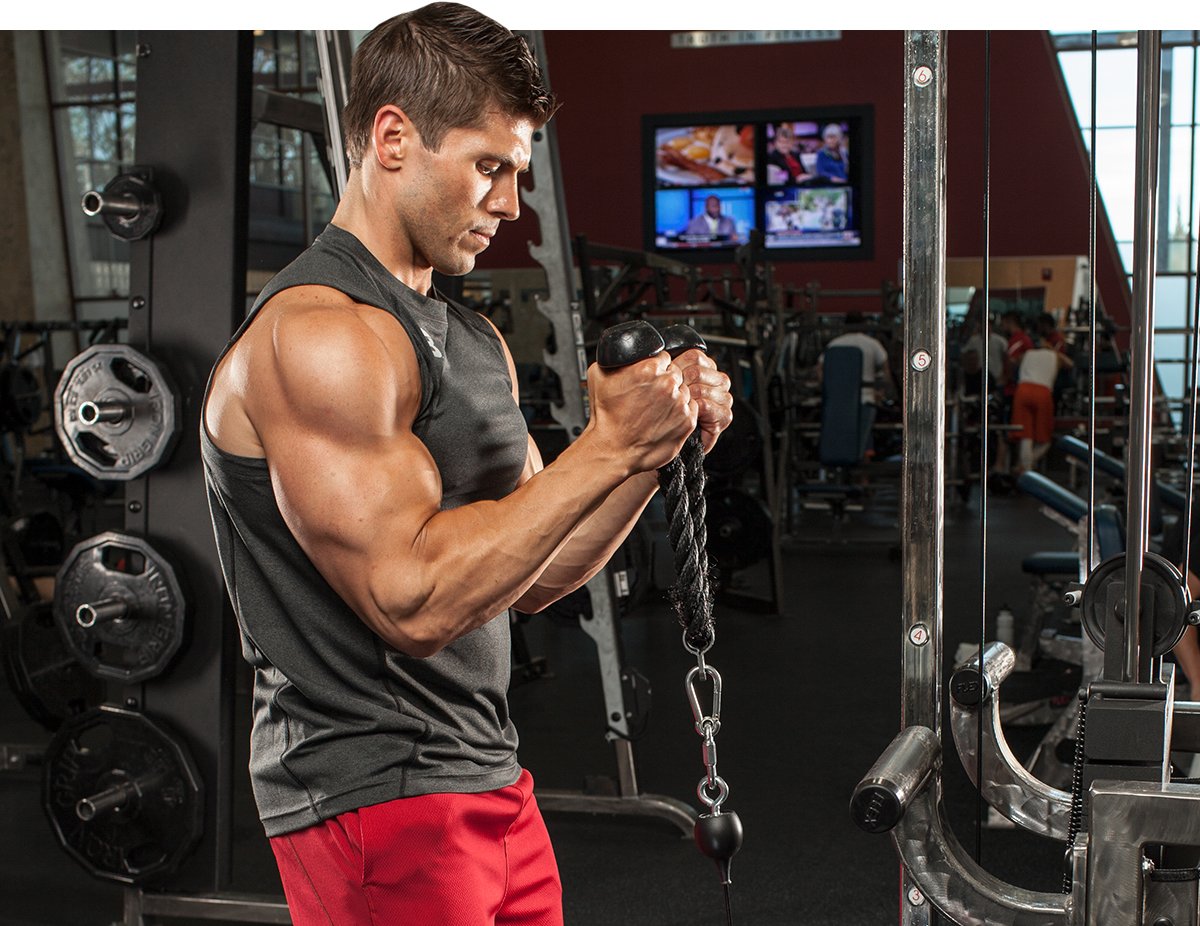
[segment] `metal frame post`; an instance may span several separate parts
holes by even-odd
[[[904,245],[903,249],[905,336],[902,496],[902,557],[904,585],[902,624],[902,727],[921,724],[941,737],[941,665],[942,659],[945,396],[945,188],[946,116],[945,33],[934,31],[905,32]],[[901,892],[901,924],[929,924],[930,906],[906,871]],[[940,802],[940,775],[930,783]]]
[[[1127,479],[1124,651],[1121,680],[1132,682],[1150,680],[1142,669],[1150,661],[1140,653],[1140,606],[1143,559],[1147,544],[1149,485],[1151,461],[1151,404],[1153,397],[1153,363],[1155,223],[1159,137],[1159,97],[1161,58],[1161,33],[1154,31],[1138,31],[1138,65],[1135,186],[1135,210],[1131,362],[1131,390]]]

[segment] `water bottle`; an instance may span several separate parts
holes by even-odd
[[[997,615],[996,620],[996,640],[1011,646],[1014,644],[1014,615],[1007,605],[1003,605]]]

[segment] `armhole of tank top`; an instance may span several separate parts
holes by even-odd
[[[440,298],[468,324],[474,327],[488,338],[502,363],[505,374],[510,380],[510,388],[516,388],[516,384],[512,380],[512,373],[509,369],[508,361],[502,336],[496,326],[481,314],[461,305],[456,302],[438,294]]]
[[[261,291],[250,309],[235,330],[212,364],[204,388],[200,405],[200,429],[202,441],[208,444],[218,453],[224,456],[235,457],[222,449],[212,437],[207,424],[207,407],[217,369],[229,353],[249,328],[260,310],[264,306],[283,289],[270,293],[264,301]]]

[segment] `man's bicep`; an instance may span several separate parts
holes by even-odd
[[[353,317],[315,313],[307,317],[297,314],[274,325],[271,360],[257,369],[253,420],[267,459],[277,503],[290,531],[323,576],[362,615],[371,605],[371,581],[378,562],[388,556],[402,557],[412,552],[417,535],[440,506],[441,482],[435,462],[410,429],[421,390],[410,343],[402,332],[374,328]]]
[[[349,605],[369,622],[379,607],[380,568],[384,566],[415,574],[420,571],[417,540],[427,522],[440,510],[441,477],[425,446],[410,432],[349,442],[342,433],[317,429],[299,432],[283,445],[267,447],[267,459],[277,503],[287,526],[316,568]]]

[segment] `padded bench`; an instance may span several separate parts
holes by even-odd
[[[1088,511],[1087,501],[1041,474],[1028,470],[1020,476],[1017,483],[1019,489],[1073,522],[1078,522],[1086,518]]]
[[[1097,469],[1114,478],[1123,480],[1125,475],[1125,467],[1123,462],[1098,449],[1095,452],[1095,464]],[[1058,448],[1068,455],[1086,462],[1088,458],[1089,444],[1074,436],[1067,435],[1060,437],[1057,441]]]
[[[1150,531],[1152,535],[1160,534],[1163,529],[1161,506],[1165,506],[1181,513],[1186,509],[1186,494],[1171,486],[1155,481],[1156,492],[1150,495]],[[1094,455],[1096,469],[1122,482],[1126,475],[1125,463],[1097,449]],[[1069,435],[1060,437],[1057,442],[1057,447],[1069,456],[1087,462],[1089,445],[1081,439]]]

